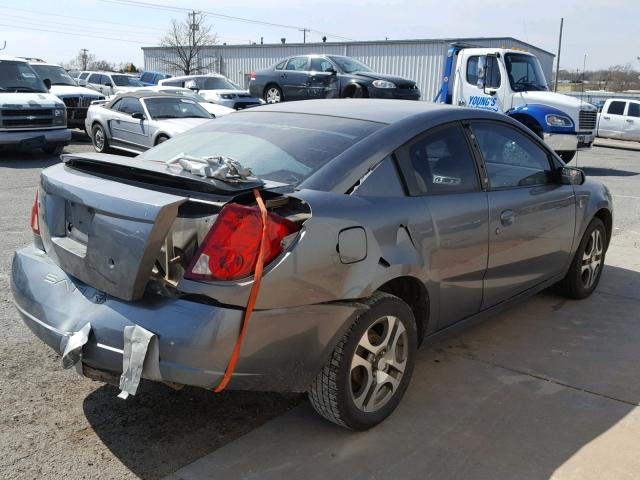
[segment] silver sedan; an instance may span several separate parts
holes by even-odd
[[[95,150],[100,153],[108,153],[112,148],[135,153],[140,153],[174,136],[211,120],[214,117],[196,102],[183,96],[144,91],[146,92],[135,92],[119,95],[107,102],[95,103],[89,108],[84,127],[91,137]]]

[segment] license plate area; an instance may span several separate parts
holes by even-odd
[[[65,220],[64,224],[65,230],[65,236],[81,244],[86,246],[88,242],[88,237],[94,214],[94,209],[68,200],[65,203]]]

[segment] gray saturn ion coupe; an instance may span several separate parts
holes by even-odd
[[[90,378],[119,383],[123,397],[135,393],[140,378],[220,390],[228,373],[228,388],[306,392],[317,413],[338,425],[363,430],[382,422],[399,404],[414,371],[417,347],[550,286],[570,298],[587,298],[598,285],[612,229],[612,199],[607,187],[566,166],[534,133],[504,115],[471,109],[406,101],[361,99],[296,102],[249,109],[197,127],[132,159],[102,154],[70,154],[43,171],[32,213],[33,244],[15,253],[11,283],[17,309],[32,331],[61,355],[64,367],[73,365]]]

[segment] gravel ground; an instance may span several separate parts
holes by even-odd
[[[0,158],[0,256],[0,408],[0,478],[22,479],[49,478],[81,479],[88,478],[115,479],[141,478],[148,479],[160,478],[235,439],[271,418],[299,403],[301,396],[266,393],[228,392],[218,395],[202,389],[186,388],[177,392],[161,384],[143,383],[139,394],[124,401],[116,399],[119,389],[78,376],[74,370],[62,370],[59,356],[39,341],[21,321],[12,303],[9,282],[11,259],[15,250],[31,242],[32,237],[28,226],[31,206],[41,169],[57,162],[57,158],[35,153],[4,153]],[[65,152],[94,151],[84,135],[78,134]]]
[[[189,388],[176,392],[160,384],[143,383],[140,394],[125,401],[116,398],[117,389],[80,377],[73,371],[62,370],[58,356],[42,343],[23,325],[12,304],[9,286],[10,263],[13,251],[30,242],[29,215],[40,170],[56,162],[55,158],[37,154],[4,154],[0,159],[0,243],[0,330],[0,478],[96,478],[112,479],[139,478],[152,479],[164,476],[231,441],[300,402],[302,396],[243,392],[228,392],[217,396],[207,391]],[[587,175],[604,180],[613,191],[615,204],[615,243],[636,247],[640,234],[640,190],[638,181],[640,173],[640,152],[601,148],[580,154],[572,164],[584,168]],[[78,135],[66,151],[92,151],[85,137]]]

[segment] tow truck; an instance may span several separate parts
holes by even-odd
[[[536,56],[522,49],[514,48],[477,48],[462,44],[451,44],[448,51],[440,89],[433,102],[490,110],[503,113],[523,123],[542,139],[566,162],[570,162],[578,150],[589,149],[594,141],[597,118],[597,107],[575,98],[550,91],[540,64]]]

